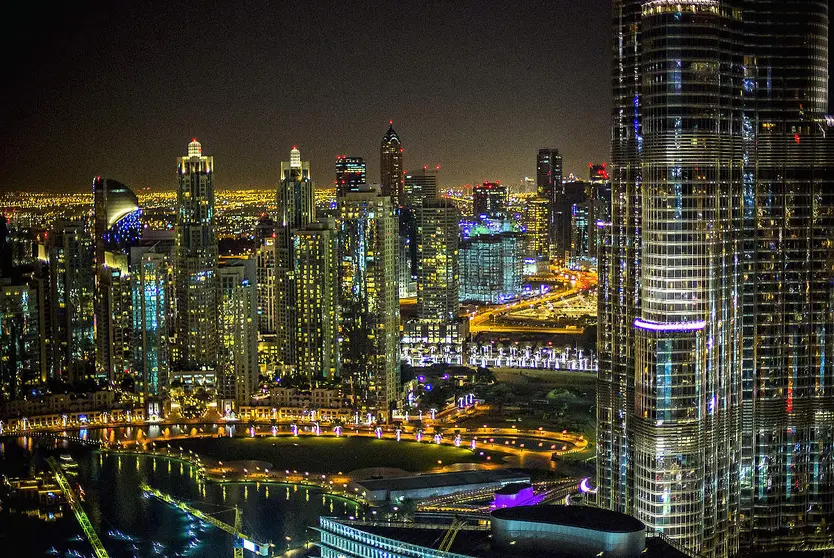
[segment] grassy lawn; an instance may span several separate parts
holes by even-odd
[[[470,462],[485,462],[485,456],[480,456],[468,450],[452,446],[406,441],[399,442],[362,437],[301,437],[232,438],[177,440],[177,446],[217,460],[260,460],[270,462],[278,470],[285,469],[323,473],[347,472],[358,469],[373,467],[392,467],[414,472],[424,471],[439,466],[438,461],[442,461],[442,465]]]

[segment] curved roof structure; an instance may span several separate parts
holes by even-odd
[[[100,177],[95,180],[94,189],[99,192],[104,189],[104,196],[106,201],[106,205],[105,209],[107,228],[111,227],[124,217],[129,214],[139,209],[138,199],[134,192],[130,190],[127,186],[113,179],[101,179]]]
[[[645,524],[639,520],[628,515],[604,509],[584,506],[519,506],[517,507],[497,509],[490,514],[494,519],[558,525],[612,533],[635,533],[646,530]]]

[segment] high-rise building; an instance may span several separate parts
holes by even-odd
[[[406,173],[404,180],[404,190],[405,204],[415,208],[421,205],[424,200],[436,199],[438,197],[439,185],[439,166],[432,169],[425,165],[421,170]]]
[[[339,271],[341,319],[340,326],[342,373],[346,391],[358,408],[365,406],[381,417],[388,417],[388,411],[399,396],[399,304],[397,280],[398,235],[396,218],[390,198],[381,195],[376,187],[370,186],[358,192],[347,192],[338,198],[339,210]]]
[[[446,322],[453,321],[458,315],[459,275],[459,225],[460,215],[455,206],[448,200],[432,200],[426,202],[416,210],[417,219],[418,259],[417,290],[417,312],[420,319]]]
[[[48,377],[72,382],[95,377],[95,251],[93,243],[92,228],[87,221],[77,222],[59,222],[49,231],[42,234],[39,241],[35,275],[38,284],[39,302],[41,317],[41,342]]]
[[[562,163],[562,157],[558,150],[553,148],[543,148],[538,150],[536,180],[537,196],[548,200],[548,231],[551,246],[555,246],[556,242],[555,215],[555,208],[557,201],[557,197],[561,192],[563,178]]]
[[[574,180],[555,185],[555,194],[552,209],[551,241],[552,255],[559,259],[564,259],[573,255],[573,223],[575,207],[587,207],[586,191],[587,183]]]
[[[188,146],[188,154],[178,160],[178,180],[175,260],[174,264],[176,297],[176,335],[175,358],[176,366],[182,370],[214,369],[217,363],[217,292],[216,273],[218,254],[218,246],[215,231],[215,198],[213,182],[214,164],[213,156],[203,156],[201,144],[195,138]]]
[[[588,207],[589,237],[589,249],[592,257],[597,258],[601,239],[599,235],[599,230],[604,227],[606,223],[610,223],[611,217],[611,184],[607,164],[603,162],[602,164],[589,163],[589,182],[586,188],[586,195]]]
[[[161,401],[165,395],[169,386],[171,334],[173,330],[171,315],[173,299],[173,272],[170,256],[157,246],[135,247],[130,249],[130,278],[132,285],[132,334],[133,364],[135,376],[135,390],[141,397],[149,416],[154,414],[161,416]]]
[[[434,345],[461,345],[460,323],[458,319],[460,280],[459,256],[460,214],[454,204],[448,200],[429,200],[416,210],[417,232],[417,317],[406,324],[405,337],[411,342],[417,341]]]
[[[742,126],[746,163],[743,181],[745,233],[744,270],[740,298],[744,311],[741,499],[742,545],[745,550],[778,554],[793,550],[834,548],[834,412],[834,385],[832,357],[834,350],[834,245],[834,140],[827,120],[829,55],[828,46],[829,3],[823,0],[790,1],[758,0],[744,3],[744,22],[748,53],[743,90],[747,104]]]
[[[460,265],[460,301],[474,301],[488,303],[502,303],[519,295],[522,289],[523,255],[524,248],[522,235],[511,221],[498,221],[482,220],[476,223],[467,223],[463,225],[459,251]]]
[[[503,219],[507,217],[507,209],[509,200],[507,187],[500,184],[500,182],[491,183],[486,181],[482,184],[477,184],[473,190],[473,218]]]
[[[380,162],[382,194],[391,198],[395,208],[404,205],[404,181],[403,148],[399,137],[393,128],[393,122],[389,120],[389,128],[382,141],[380,149]]]
[[[131,288],[128,265],[129,247],[137,243],[141,235],[140,213],[137,196],[126,186],[112,179],[104,179],[99,176],[93,181],[94,215],[95,274],[96,285],[95,300],[96,372],[99,377],[118,384],[132,373],[132,332]]]
[[[832,329],[834,202],[834,151],[827,136],[827,2],[742,1],[678,2],[615,0],[614,5],[614,96],[610,222],[601,221],[600,245],[597,497],[600,505],[632,514],[689,550],[707,556],[730,556],[741,550],[771,552],[832,548],[834,541],[830,518],[834,512],[834,396],[830,355]]]
[[[535,258],[539,260],[547,260],[549,257],[549,203],[547,199],[537,196],[532,196],[527,199],[524,215],[524,225],[526,229],[526,242],[527,248],[524,256],[530,258]]]
[[[275,282],[276,278],[276,262],[277,258],[276,247],[276,233],[275,222],[267,216],[263,216],[259,221],[256,227],[256,241],[258,308],[258,330],[260,335],[270,335],[275,333],[276,310],[275,306],[276,290]]]
[[[364,186],[367,182],[366,171],[366,164],[364,158],[355,156],[339,155],[336,160],[336,178],[335,182],[338,196],[348,191],[356,191]]]
[[[233,401],[237,406],[248,404],[257,385],[258,375],[257,299],[256,280],[256,264],[252,258],[231,258],[224,258],[217,270],[219,290],[218,297],[218,332],[219,336],[218,377],[218,395],[225,402]]]
[[[295,334],[297,321],[296,308],[297,304],[295,282],[297,275],[293,266],[295,260],[293,238],[295,231],[304,228],[316,220],[314,185],[311,179],[309,162],[301,160],[300,151],[294,146],[291,151],[290,162],[281,162],[281,181],[277,191],[278,223],[276,231],[275,318],[276,343],[279,348],[282,365],[293,367],[296,363]]]
[[[37,304],[38,297],[32,288],[25,284],[13,285],[11,279],[2,278],[0,282],[0,400],[10,400],[20,398],[28,388],[34,387],[46,379],[41,376],[39,341],[39,316]]]
[[[321,222],[312,223],[293,232],[295,282],[297,306],[295,328],[296,368],[298,375],[308,380],[312,386],[314,379],[322,377],[332,378],[340,376],[338,336],[338,277],[336,224],[332,219]]]

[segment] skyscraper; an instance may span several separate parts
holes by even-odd
[[[500,182],[491,183],[486,181],[482,184],[477,184],[473,191],[473,217],[476,219],[483,217],[494,219],[507,218],[508,194],[507,187],[500,185]]]
[[[395,208],[404,205],[404,181],[403,150],[400,139],[393,128],[393,122],[389,120],[389,128],[381,143],[380,152],[380,161],[382,194],[391,198]]]
[[[294,366],[296,362],[295,343],[295,332],[297,320],[296,309],[296,272],[293,266],[295,261],[293,239],[295,231],[305,227],[316,220],[316,212],[313,183],[311,178],[309,162],[301,160],[300,152],[294,145],[290,154],[290,162],[281,162],[281,182],[278,188],[277,196],[278,216],[276,233],[275,322],[276,340],[281,352],[281,359],[284,365]]]
[[[357,190],[365,185],[367,181],[366,174],[366,164],[364,158],[355,156],[339,155],[336,160],[336,185],[337,195],[343,194],[344,192]]]
[[[557,149],[549,148],[543,148],[538,150],[537,161],[536,184],[538,197],[548,200],[548,232],[551,246],[554,247],[556,243],[555,216],[557,197],[561,192],[562,184],[562,157]]]
[[[40,355],[38,337],[39,330],[37,296],[33,289],[24,284],[13,284],[10,278],[0,278],[0,400],[10,400],[22,397],[27,388],[35,387],[46,379],[41,377]]]
[[[537,196],[531,196],[527,200],[524,216],[524,224],[526,228],[526,239],[527,249],[524,256],[541,260],[547,260],[549,257],[549,204],[547,199]]]
[[[256,269],[255,261],[251,258],[225,258],[217,269],[219,289],[218,297],[218,325],[219,343],[218,364],[218,394],[225,402],[234,401],[237,406],[248,404],[257,384],[258,377],[257,332],[257,310]]]
[[[267,216],[263,216],[259,221],[256,228],[257,254],[256,252],[257,264],[258,318],[258,330],[261,335],[275,333],[275,325],[276,311],[275,304],[276,288],[275,284],[276,274],[276,233],[275,222]]]
[[[397,400],[399,392],[399,305],[397,277],[398,236],[396,219],[390,198],[381,195],[375,187],[370,186],[358,192],[347,192],[338,198],[340,231],[339,260],[340,305],[342,313],[340,327],[342,374],[347,392],[357,407],[365,407],[381,417],[387,418],[391,405]]]
[[[169,387],[170,357],[169,347],[173,328],[171,317],[173,297],[173,271],[169,256],[155,246],[131,248],[130,277],[132,285],[132,332],[133,366],[135,374],[135,391],[141,396],[148,416],[155,414],[161,416],[161,401]]]
[[[831,361],[832,279],[834,186],[830,183],[834,158],[826,133],[827,9],[826,2],[646,2],[614,1],[614,103],[611,223],[602,223],[600,271],[597,496],[600,505],[632,514],[689,549],[711,557],[733,555],[740,549],[774,551],[831,547],[833,534],[827,520],[833,513]]]
[[[424,200],[436,199],[438,197],[439,183],[438,177],[439,167],[430,170],[428,166],[424,166],[423,169],[413,172],[406,173],[404,180],[404,188],[405,204],[415,208],[421,205]]]
[[[95,303],[96,368],[98,377],[117,383],[132,373],[132,325],[131,292],[128,264],[129,247],[137,243],[141,235],[140,214],[137,196],[126,186],[112,179],[104,179],[99,176],[93,181],[94,210],[95,278],[96,282]]]
[[[41,341],[44,345],[42,352],[47,361],[47,373],[50,378],[61,379],[71,382],[91,378],[95,375],[95,252],[91,227],[87,221],[78,222],[58,222],[52,230],[41,235],[38,247],[38,257],[36,261],[36,273],[41,310],[43,318]]]
[[[460,216],[455,206],[449,200],[434,200],[426,202],[417,209],[418,266],[417,283],[417,311],[420,319],[447,323],[455,320],[458,314],[459,276],[459,224]]]
[[[338,337],[338,277],[336,224],[332,219],[322,222],[312,223],[293,232],[295,282],[297,307],[294,332],[296,352],[296,372],[312,384],[314,379],[320,377],[334,378],[340,375]]]
[[[748,165],[744,176],[745,264],[742,296],[745,318],[743,401],[742,513],[744,519],[742,545],[757,551],[782,552],[797,549],[818,549],[834,547],[834,454],[834,381],[832,377],[834,333],[834,246],[834,146],[826,117],[828,100],[828,2],[821,0],[795,1],[761,0],[744,4],[745,32],[750,59],[743,89],[747,102],[743,129]]]
[[[407,340],[435,345],[456,346],[461,349],[460,323],[458,319],[460,282],[459,245],[460,231],[459,227],[460,213],[450,200],[429,200],[416,210],[417,232],[417,318],[408,322],[405,327]]]
[[[203,156],[201,144],[195,138],[188,146],[188,154],[178,160],[178,181],[175,260],[176,314],[176,362],[179,369],[189,370],[200,369],[214,369],[217,363],[217,288],[216,275],[218,248],[215,228],[213,172],[214,168],[213,156]]]

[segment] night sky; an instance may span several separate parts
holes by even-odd
[[[191,136],[199,137],[206,154],[215,155],[217,188],[274,186],[292,145],[298,145],[319,186],[333,183],[335,156],[341,153],[366,157],[369,181],[379,182],[379,144],[391,118],[405,146],[405,169],[439,163],[443,186],[497,180],[512,184],[535,173],[536,149],[556,146],[564,154],[565,172],[587,173],[587,162],[608,160],[610,108],[609,61],[610,0],[493,2],[316,2],[272,2],[83,2],[15,4],[26,13],[4,18],[2,44],[5,73],[0,89],[0,150],[0,190],[86,191],[97,174],[117,179],[136,189],[173,190],[177,156],[184,155]]]

